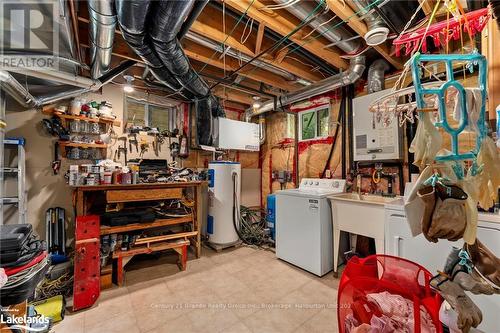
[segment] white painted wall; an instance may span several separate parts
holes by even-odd
[[[72,196],[72,190],[65,184],[64,174],[69,167],[71,161],[63,159],[60,175],[53,175],[51,165],[54,155],[54,143],[57,139],[46,134],[40,125],[41,119],[48,117],[35,109],[19,112],[7,112],[6,117],[7,126],[6,137],[24,137],[26,141],[26,184],[28,199],[28,222],[32,224],[43,240],[45,236],[45,212],[48,208],[58,206],[66,209],[68,221],[72,221],[73,217]],[[122,123],[122,127],[113,127],[118,135],[123,135],[124,95],[123,90],[118,86],[109,84],[104,86],[101,93],[88,94],[86,99],[99,101],[104,100],[112,103],[113,111]],[[144,158],[157,158],[171,160],[167,139],[157,157],[154,153],[152,147],[145,153]],[[6,207],[4,223],[17,223],[17,214],[13,208]],[[115,144],[107,153],[108,158],[113,158],[114,150],[119,144]],[[9,191],[13,186],[13,179],[6,181]],[[69,229],[67,235],[73,235],[72,229],[73,223],[68,223]],[[139,157],[134,148],[134,154],[128,154],[129,159]],[[152,136],[148,140],[152,142]]]

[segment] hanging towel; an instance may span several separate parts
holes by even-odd
[[[466,111],[468,119],[468,124],[466,128],[467,130],[474,131],[479,134],[478,122],[482,105],[482,99],[481,90],[478,88],[465,88],[466,107],[467,109]],[[462,110],[461,103],[461,99],[458,93],[455,100],[453,115],[453,119],[457,121],[461,120],[463,115]]]

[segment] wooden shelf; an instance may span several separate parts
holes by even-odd
[[[149,223],[140,223],[130,224],[123,226],[119,226],[111,227],[101,226],[100,235],[106,235],[110,234],[128,232],[137,230],[141,230],[158,227],[173,225],[185,223],[190,222],[193,220],[192,216],[188,216],[184,217],[176,218],[161,219],[157,219],[156,221]]]
[[[121,126],[121,122],[117,120],[113,119],[103,118],[92,118],[83,116],[75,115],[71,115],[65,114],[55,111],[55,109],[46,109],[41,112],[45,114],[56,116],[62,119],[69,120],[78,120],[99,123],[111,124],[115,126]]]
[[[113,259],[124,257],[128,257],[140,254],[146,254],[159,251],[170,249],[177,249],[186,246],[190,245],[190,240],[182,240],[180,241],[168,242],[164,242],[155,244],[135,246],[125,251],[118,249],[113,252]]]
[[[65,141],[58,141],[59,145],[62,147],[71,147],[90,148],[98,148],[105,149],[109,146],[107,144],[85,143],[81,143]]]

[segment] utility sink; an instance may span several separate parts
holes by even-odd
[[[329,197],[331,199],[340,200],[353,201],[357,202],[362,201],[363,203],[370,204],[375,204],[384,205],[392,202],[399,199],[397,198],[399,197],[386,197],[374,195],[363,194],[359,195],[356,193],[343,193],[345,194],[341,194]]]
[[[362,235],[367,237],[374,238],[376,250],[378,254],[385,254],[385,205],[397,200],[398,197],[392,198],[373,195],[358,195],[358,193],[342,193],[344,194],[333,195],[328,197],[331,203],[333,226],[334,264],[335,273],[338,265],[340,234],[341,231],[348,232],[352,235]]]

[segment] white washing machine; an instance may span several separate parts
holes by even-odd
[[[322,276],[333,269],[333,258],[332,221],[330,203],[326,196],[345,192],[346,181],[341,179],[314,179],[308,178],[301,181],[299,188],[279,191],[276,194],[276,256],[281,259],[319,276]]]
[[[386,205],[386,223],[385,246],[386,254],[402,257],[420,264],[429,270],[432,274],[436,274],[438,270],[442,270],[444,266],[446,259],[451,250],[452,246],[459,247],[463,246],[463,241],[452,242],[445,240],[441,240],[437,243],[429,243],[422,234],[413,237],[407,222],[402,199],[397,202]],[[483,314],[483,320],[478,328],[485,332],[500,333],[500,322],[498,318],[500,311],[500,295],[475,295],[468,293],[471,298],[481,310]],[[479,213],[477,236],[496,256],[500,256],[500,215],[494,214]]]

